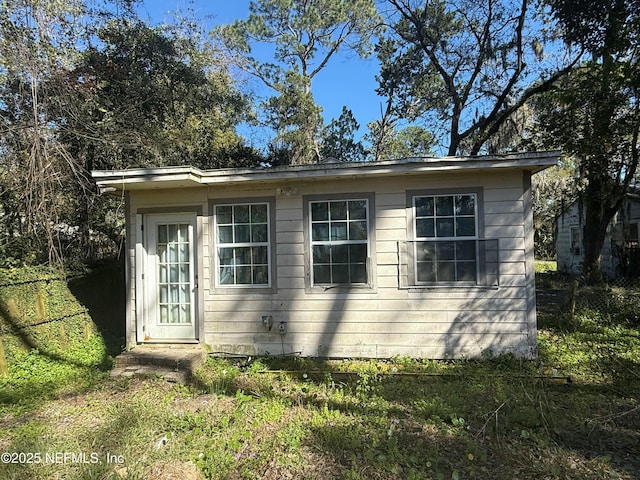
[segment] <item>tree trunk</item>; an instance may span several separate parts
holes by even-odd
[[[622,204],[626,190],[614,184],[612,179],[593,175],[590,179],[584,195],[585,217],[585,222],[583,233],[584,256],[583,261],[583,275],[587,283],[593,285],[602,283],[604,278],[601,266],[601,253],[605,243],[608,225]]]

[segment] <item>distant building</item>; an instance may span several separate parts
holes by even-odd
[[[640,277],[640,269],[639,227],[640,219],[640,189],[636,189],[628,194],[621,207],[615,215],[607,228],[607,233],[601,254],[601,267],[604,275],[611,280],[623,277]],[[557,219],[557,229],[556,248],[558,271],[571,274],[581,275],[584,257],[584,240],[585,210],[580,201],[576,199]]]

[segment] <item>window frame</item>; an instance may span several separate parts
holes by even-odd
[[[213,270],[211,276],[211,288],[214,293],[225,294],[232,294],[240,291],[263,292],[276,292],[275,217],[275,197],[246,197],[244,198],[222,198],[209,201],[210,228],[210,252],[212,259],[211,263]],[[245,205],[267,205],[267,242],[243,242],[223,243],[219,242],[217,207],[226,206],[241,206]],[[259,243],[261,247],[266,243],[267,250],[267,269],[269,280],[267,284],[223,284],[220,280],[220,269],[219,248],[235,248],[250,247]]]
[[[364,192],[360,193],[327,194],[317,195],[303,195],[303,215],[305,252],[304,256],[305,266],[305,289],[308,293],[332,290],[342,290],[370,292],[375,291],[376,266],[375,257],[375,231],[375,194],[371,192]],[[312,221],[312,204],[328,202],[346,202],[360,200],[366,201],[367,240],[363,241],[342,240],[334,243],[330,240],[326,241],[317,241],[312,240],[313,232],[313,223],[320,223]],[[362,244],[366,242],[367,254],[365,263],[366,273],[366,282],[360,283],[316,283],[314,279],[313,246],[318,244],[331,245],[345,245]]]
[[[569,230],[569,251],[571,255],[576,256],[580,256],[582,253],[582,240],[581,227],[578,225],[570,225]]]
[[[485,274],[481,260],[482,255],[481,248],[478,241],[484,240],[484,199],[482,186],[481,187],[411,190],[406,192],[407,226],[408,233],[407,238],[412,242],[413,250],[410,254],[411,261],[407,262],[407,273],[410,284],[409,288],[444,288],[449,287],[458,288],[463,287],[486,288],[480,280]],[[475,241],[475,280],[431,281],[418,281],[418,264],[416,248],[419,242],[438,241]],[[446,236],[438,237],[435,222],[438,216],[434,210],[434,237],[418,237],[417,230],[416,199],[424,197],[454,197],[463,195],[475,195],[474,229],[476,233],[472,236],[454,236]],[[451,217],[455,220],[455,212]],[[454,260],[454,264],[458,263]]]

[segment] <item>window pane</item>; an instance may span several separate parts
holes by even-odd
[[[216,206],[216,220],[218,224],[232,224],[232,206],[227,205],[223,206]]]
[[[235,265],[251,265],[251,247],[241,247],[235,249],[235,259],[236,257]]]
[[[162,283],[167,283],[168,280],[167,275],[167,266],[165,265],[159,265],[159,282]]]
[[[268,238],[267,237],[267,224],[260,224],[256,225],[251,225],[251,242],[267,242]]]
[[[338,241],[347,240],[347,222],[336,222],[331,224],[331,234],[330,241]]]
[[[252,264],[257,265],[267,265],[268,261],[268,247],[264,246],[264,247],[251,247],[252,255]]]
[[[330,264],[330,246],[326,245],[317,245],[313,247],[313,264]]]
[[[356,201],[350,201],[348,206],[349,212],[349,220],[366,220],[367,216],[366,215],[366,201],[362,200]]]
[[[161,303],[167,303],[168,301],[168,285],[161,285],[159,289],[160,304]]]
[[[473,262],[468,262],[459,262],[456,264],[457,276],[457,281],[469,281],[476,282],[476,265],[475,261]]]
[[[236,268],[236,284],[252,284],[251,268],[250,266],[242,266]]]
[[[312,241],[329,241],[329,227],[328,223],[317,223],[312,225]]]
[[[180,224],[178,228],[178,238],[179,242],[188,242],[188,235],[189,225],[187,224]]]
[[[171,264],[169,268],[170,276],[169,281],[172,283],[178,282],[178,265],[176,264]]]
[[[432,216],[434,215],[434,197],[418,197],[415,199],[416,215],[417,217]]]
[[[158,225],[158,243],[167,243],[167,225]]]
[[[218,242],[221,243],[233,243],[233,227],[231,226],[218,226]]]
[[[233,212],[234,214],[233,219],[234,223],[249,223],[249,205],[235,205],[233,208]]]
[[[419,238],[425,238],[434,237],[434,218],[425,218],[423,219],[416,219],[416,236]]]
[[[437,260],[455,260],[454,242],[437,242],[436,246]]]
[[[435,282],[436,278],[434,270],[434,262],[417,262],[417,280],[420,282]]]
[[[250,218],[251,223],[267,223],[267,204],[260,204],[258,205],[251,205],[250,211],[251,217]]]
[[[351,283],[367,283],[367,279],[366,264],[350,264]]]
[[[220,284],[225,285],[235,284],[234,283],[234,267],[230,266],[220,267]]]
[[[452,216],[454,211],[453,206],[453,197],[449,196],[442,196],[440,197],[436,197],[436,216]]]
[[[222,265],[232,265],[233,263],[233,253],[234,249],[232,248],[219,248],[218,250],[219,264]]]
[[[326,221],[329,219],[328,212],[328,202],[322,202],[318,203],[311,203],[312,219],[314,221]]]
[[[314,283],[319,284],[327,284],[331,283],[331,271],[329,265],[314,265],[313,269],[314,277]]]
[[[459,195],[455,197],[456,215],[475,215],[475,196],[471,195]]]
[[[187,244],[180,244],[179,249],[179,261],[182,262],[189,262],[189,245]]]
[[[171,305],[170,308],[170,315],[169,322],[172,323],[179,323],[180,319],[179,316],[180,308],[179,310],[179,305],[175,304],[177,305]]]
[[[437,264],[437,281],[451,282],[455,282],[455,263],[451,262],[442,262],[438,261]]]
[[[160,323],[168,323],[168,306],[166,305],[161,305],[160,308]]]
[[[170,297],[169,299],[170,303],[179,303],[179,288],[177,284],[175,285],[170,285]]]
[[[159,262],[162,263],[167,263],[168,258],[167,255],[167,246],[165,245],[158,245],[157,248],[157,253],[159,258]]]
[[[332,270],[332,277],[333,283],[337,283],[344,284],[349,283],[349,265],[333,265]]]
[[[357,221],[355,222],[349,222],[349,240],[367,240],[367,221]]]
[[[169,226],[168,224],[168,242],[177,242],[178,240],[178,225],[174,224],[170,224]]]
[[[268,275],[268,266],[258,266],[253,268],[253,284],[269,284]]]
[[[185,284],[184,284],[180,286],[180,303],[183,304],[188,304],[190,303],[189,290],[189,286]]]
[[[475,241],[460,241],[456,243],[456,259],[460,261],[461,260],[475,260],[476,256],[476,250]]]
[[[235,225],[234,228],[235,239],[235,243],[246,243],[250,242],[250,225]]]
[[[178,260],[178,248],[176,243],[172,243],[170,244],[169,245],[169,262],[177,262]]]
[[[190,323],[190,306],[188,305],[185,305],[181,306],[181,323]]]
[[[365,263],[367,258],[367,244],[359,244],[357,245],[349,245],[349,259],[351,263]]]
[[[184,264],[186,265],[180,265],[180,276],[179,281],[182,282],[187,283],[190,281],[189,274],[189,264]]]
[[[348,245],[335,245],[331,247],[331,260],[333,264],[340,263],[349,263],[349,258]]]
[[[416,260],[420,262],[423,261],[433,261],[435,254],[435,243],[419,242],[416,246]]]
[[[475,236],[475,219],[472,217],[465,217],[461,218],[456,218],[456,236]]]
[[[330,220],[347,220],[347,202],[330,202]]]
[[[453,218],[436,218],[436,237],[454,237],[454,225]]]

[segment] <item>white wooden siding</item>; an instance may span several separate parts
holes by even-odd
[[[135,213],[141,209],[201,204],[205,214],[201,226],[198,258],[204,278],[200,282],[202,340],[214,352],[242,354],[294,354],[329,357],[390,357],[396,355],[436,358],[476,356],[487,350],[529,357],[535,354],[535,312],[527,295],[533,272],[527,265],[522,171],[500,171],[496,174],[489,172],[430,174],[371,179],[291,181],[268,185],[238,187],[222,186],[185,189],[179,192],[131,192],[131,222],[135,223]],[[482,188],[484,202],[480,207],[485,239],[499,239],[500,257],[500,284],[498,288],[453,287],[439,288],[398,288],[398,242],[408,240],[407,190],[450,189],[454,192],[460,188]],[[305,290],[305,253],[309,247],[304,244],[303,195],[347,194],[375,192],[375,275],[372,288],[332,289],[323,292]],[[270,292],[226,289],[222,294],[210,289],[214,250],[208,207],[210,199],[275,197],[275,289]],[[262,315],[272,315],[274,326],[270,332],[262,323]],[[280,321],[286,324],[286,334],[281,337],[275,328]],[[131,228],[129,244],[136,245],[135,228]]]

